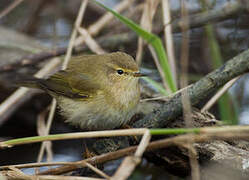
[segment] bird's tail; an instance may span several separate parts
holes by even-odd
[[[16,79],[13,82],[13,86],[20,87],[24,87],[35,88],[39,88],[40,90],[41,86],[40,88],[40,83],[38,83],[42,80],[41,79],[33,77],[20,77]]]

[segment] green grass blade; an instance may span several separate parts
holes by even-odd
[[[163,45],[160,38],[157,36],[151,33],[150,33],[142,28],[134,22],[131,20],[119,14],[111,9],[96,1],[93,1],[97,4],[105,9],[111,13],[116,17],[123,23],[126,25],[144,39],[147,43],[151,44],[155,51],[159,60],[160,65],[161,65],[164,72],[164,77],[166,80],[170,89],[172,92],[176,92],[177,90],[168,62],[167,56],[164,49]]]
[[[141,78],[150,84],[154,87],[163,95],[167,96],[171,93],[167,92],[167,91],[162,85],[148,77],[143,77]]]
[[[226,93],[219,99],[218,103],[219,111],[221,119],[227,124],[238,124],[238,117],[232,105],[232,101],[228,93]],[[209,46],[211,51],[212,63],[213,69],[215,69],[223,65],[223,61],[219,46],[214,34],[212,25],[208,24],[210,25],[206,25],[205,28],[208,39]]]

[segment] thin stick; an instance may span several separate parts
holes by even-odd
[[[135,156],[139,157],[143,157],[142,156],[146,149],[150,141],[151,137],[150,131],[147,129],[144,133],[144,134],[140,143],[136,152],[135,151]]]
[[[136,151],[134,156],[129,156],[125,158],[120,166],[112,178],[112,179],[119,180],[124,180],[128,178],[134,170],[137,165],[141,162],[141,158],[147,147],[151,138],[150,132],[147,128],[147,130],[145,130],[144,134],[140,143]]]
[[[241,75],[231,80],[227,83],[212,97],[205,105],[201,110],[201,112],[204,112],[209,110],[218,100],[235,82],[239,79],[240,79]]]
[[[7,175],[8,178],[8,176],[13,177],[13,176],[17,179],[31,179],[29,176],[29,175],[24,174],[22,171],[14,167],[10,167],[11,171],[12,169],[13,174],[10,175],[9,173],[5,175]]]
[[[98,34],[101,29],[108,23],[109,23],[114,16],[110,13],[105,13],[107,14],[104,14],[101,18],[88,28],[88,32],[92,35],[94,35]],[[114,9],[116,12],[121,12],[127,8],[132,4],[134,0],[125,0],[123,1],[116,6],[115,5]]]
[[[197,154],[198,155],[196,150],[194,146],[193,147],[193,142],[188,142],[190,143],[188,149],[188,154],[190,159],[191,171],[191,175],[193,180],[200,180],[200,170],[199,163],[197,158]],[[189,140],[192,141],[192,140],[193,139]]]
[[[97,174],[98,174],[106,179],[111,179],[110,176],[109,176],[102,171],[90,164],[86,162],[84,162],[86,166],[92,170]]]
[[[49,116],[47,122],[46,130],[45,131],[43,135],[48,135],[50,130],[51,125],[52,123],[55,110],[54,108],[56,108],[56,102],[54,98],[53,99],[51,105]],[[37,162],[41,162],[41,161],[43,157],[45,148],[50,150],[47,150],[47,153],[51,154],[51,158],[52,157],[52,153],[49,153],[49,151],[52,152],[51,147],[51,141],[49,145],[48,142],[43,142],[40,148],[37,160]]]
[[[37,163],[38,162],[34,163],[27,163],[23,164],[11,165],[0,166],[0,170],[9,169],[11,168],[9,167],[21,168],[34,168],[38,167],[51,166],[68,165],[76,165],[76,162],[41,162]],[[86,166],[84,163],[84,167]],[[81,163],[83,164],[82,161]]]
[[[143,13],[140,22],[141,27],[148,31],[149,32],[151,32],[152,28],[152,22],[159,3],[159,0],[147,0],[144,2]],[[141,63],[143,51],[144,41],[140,36],[138,40],[138,41],[136,57],[137,64],[140,65]]]
[[[4,17],[5,16],[15,8],[21,3],[24,1],[22,0],[16,0],[13,2],[6,8],[0,13],[0,19]]]
[[[82,0],[82,2],[79,10],[78,15],[75,22],[75,26],[71,35],[70,42],[69,40],[69,45],[67,51],[64,61],[62,68],[62,70],[65,70],[70,59],[72,52],[72,51],[74,44],[77,34],[77,31],[80,26],[82,22],[84,13],[88,2],[88,0]]]
[[[188,84],[188,78],[189,50],[189,36],[188,32],[189,28],[189,17],[188,10],[186,7],[186,2],[182,0],[181,3],[181,17],[183,17],[186,19],[185,23],[181,26],[182,32],[182,37],[181,58],[181,67],[182,71],[181,72],[181,76],[180,80],[181,88],[186,87]],[[188,153],[190,158],[191,174],[192,179],[195,180],[200,180],[199,164],[198,164],[196,155],[192,152],[196,152],[193,146],[193,139],[190,138],[187,142],[188,149]],[[182,93],[183,114],[186,127],[192,127],[192,123],[191,106],[190,100],[186,89]]]
[[[174,49],[173,36],[171,22],[170,8],[170,4],[168,0],[161,0],[162,4],[162,11],[163,17],[164,31],[165,43],[167,51],[167,53],[169,61],[170,67],[176,85],[177,87],[177,72],[175,62],[175,54]]]
[[[45,123],[45,121],[46,115],[48,111],[50,106],[48,107],[38,115],[37,122],[37,128],[38,134],[39,136],[46,135],[47,135],[47,129]],[[52,161],[53,157],[53,153],[51,148],[51,144],[53,144],[49,141],[42,143],[42,147],[41,145],[39,153],[38,155],[37,162],[41,162],[43,157],[44,150],[46,147],[47,157],[47,161]],[[37,167],[35,170],[36,175],[37,173],[38,175],[39,170]],[[47,145],[48,144],[50,145]]]
[[[143,11],[142,16],[140,22],[140,26],[148,31],[150,31],[148,24],[150,24],[146,21],[149,21],[149,7],[150,3],[149,5],[149,0],[146,0],[143,4]],[[139,67],[141,64],[142,57],[144,42],[143,40],[140,36],[138,39],[136,55],[136,61]]]
[[[156,100],[160,100],[167,101],[175,95],[179,93],[184,91],[191,86],[192,86],[192,84],[187,86],[183,88],[182,88],[170,95],[166,96],[162,96],[151,98],[149,98],[141,99],[140,102],[152,101]]]
[[[138,128],[140,129],[136,129],[118,130],[113,130],[99,131],[87,132],[69,133],[59,134],[43,136],[36,136],[32,137],[15,139],[6,141],[0,142],[0,148],[9,147],[16,145],[26,144],[39,142],[46,141],[58,140],[71,139],[85,138],[104,137],[122,136],[133,135],[143,135],[146,129],[142,128]]]
[[[102,28],[112,20],[114,16],[111,13],[107,12],[97,21],[94,24],[90,25],[88,29],[87,30],[91,36],[96,36]],[[120,13],[121,12],[130,6],[134,0],[124,0],[116,6],[114,8],[115,11]],[[75,46],[79,45],[80,44],[84,43],[85,39],[86,38],[79,36],[75,41]]]
[[[57,134],[45,136],[36,136],[32,137],[20,138],[0,142],[0,148],[4,148],[11,147],[18,145],[34,143],[45,141],[60,140],[72,139],[87,138],[106,137],[134,135],[143,135],[146,129],[144,128],[138,128],[138,129],[116,130],[97,131],[89,132],[67,133],[61,134]],[[159,129],[150,129],[151,136],[152,135],[166,135],[190,133],[209,133],[228,132],[228,129],[230,133],[235,132],[248,132],[249,130],[249,126],[225,126],[221,127],[216,127],[194,128],[181,128]]]
[[[105,54],[106,52],[91,36],[86,29],[80,27],[79,26],[78,31],[81,35],[83,37],[84,37],[86,43],[91,51],[95,52],[97,54]]]
[[[189,55],[189,41],[188,28],[189,30],[188,23],[188,12],[185,6],[186,6],[184,2],[185,1],[181,1],[181,17],[185,17],[186,21],[185,20],[186,23],[182,25],[182,40],[180,65],[181,65],[180,85],[181,88],[188,86],[188,69],[189,59],[188,61]],[[183,114],[185,123],[186,123],[186,127],[192,127],[191,108],[190,100],[187,91],[187,89],[185,89],[182,93],[182,94]]]
[[[28,180],[103,180],[105,179],[97,178],[88,177],[72,176],[67,176],[45,175],[29,175],[25,174],[17,169],[13,169],[10,171],[3,171],[2,174],[9,179]]]

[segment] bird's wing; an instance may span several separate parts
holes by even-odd
[[[65,71],[59,71],[46,80],[40,81],[40,83],[39,83],[42,88],[58,95],[62,95],[71,98],[87,98],[89,97],[97,91],[99,87],[94,83],[93,82],[87,75],[83,74],[72,73]]]

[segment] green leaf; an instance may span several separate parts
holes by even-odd
[[[141,78],[150,84],[155,88],[163,95],[168,96],[170,93],[166,91],[166,90],[162,85],[148,77],[143,77]]]
[[[226,124],[238,124],[238,117],[235,110],[234,109],[232,104],[232,100],[227,92],[218,100],[219,113],[222,121],[223,120]],[[215,36],[212,25],[210,24],[209,24],[205,26],[205,30],[208,38],[208,41],[211,53],[213,70],[214,69],[218,69],[217,68],[223,65],[223,61],[220,48]]]

